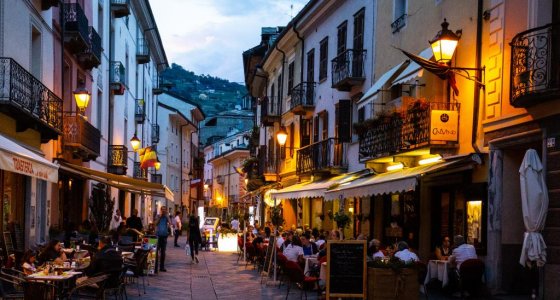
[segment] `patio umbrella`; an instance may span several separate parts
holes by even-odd
[[[521,265],[525,265],[535,261],[539,267],[543,266],[546,262],[546,246],[543,238],[540,232],[544,229],[549,199],[542,164],[537,153],[534,149],[529,149],[526,153],[520,168],[520,179],[521,195],[523,219],[526,230],[524,238],[521,256],[519,261]]]

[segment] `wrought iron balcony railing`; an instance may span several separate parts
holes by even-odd
[[[281,102],[279,98],[275,96],[270,96],[264,98],[261,102],[261,122],[266,126],[273,126],[275,122],[279,122],[281,115]]]
[[[109,145],[108,152],[109,152],[108,163],[108,172],[113,174],[122,175],[126,175],[128,159],[128,148],[124,145]]]
[[[329,138],[302,148],[297,151],[296,172],[298,174],[310,174],[327,172],[332,173],[340,173],[347,169],[348,162],[347,159],[347,143],[340,143],[337,138]]]
[[[152,124],[151,139],[152,143],[159,143],[160,139],[160,128],[158,124]]]
[[[111,10],[113,11],[114,15],[115,18],[119,18],[128,16],[130,13],[130,0],[111,0]]]
[[[137,61],[140,64],[144,64],[149,62],[150,60],[150,53],[147,40],[144,38],[138,38],[137,43],[136,55]]]
[[[73,114],[69,114],[64,116],[63,136],[64,138],[64,148],[70,150],[74,156],[78,157],[85,161],[94,160],[100,155],[100,144],[101,134],[99,130],[91,124],[83,117],[79,115]]]
[[[513,107],[528,107],[546,101],[560,98],[560,68],[556,62],[560,57],[560,50],[555,48],[560,41],[560,24],[550,24],[545,26],[528,30],[518,34],[511,40],[511,53],[510,102]]]
[[[365,74],[364,69],[365,65],[366,49],[348,49],[332,60],[332,87],[340,91],[349,91],[354,86],[361,85],[365,79]]]
[[[460,107],[460,103],[438,103],[428,102],[420,106],[407,109],[405,112],[376,118],[365,122],[366,124],[357,133],[359,137],[359,147],[360,161],[364,161],[384,156],[391,155],[405,151],[434,144],[430,139],[431,133],[431,114],[432,110],[440,110],[459,111]],[[438,140],[437,144],[442,144]]]
[[[80,65],[86,69],[91,69],[100,65],[101,61],[101,54],[102,50],[101,43],[101,38],[92,26],[89,27],[88,44],[88,48],[84,52],[79,54],[78,58]]]
[[[145,120],[145,114],[146,116],[145,109],[145,100],[143,99],[136,99],[135,102],[135,121],[139,123],[143,123]]]
[[[394,33],[399,32],[401,28],[403,28],[406,24],[406,22],[407,14],[403,14],[392,23],[391,22],[392,33]]]
[[[291,95],[290,109],[293,113],[298,114],[304,114],[308,110],[313,110],[315,103],[314,101],[315,97],[315,92],[316,82],[302,82],[294,87],[292,90]]]
[[[137,179],[146,180],[148,179],[148,173],[147,169],[145,169],[141,168],[141,162],[134,162],[133,177],[133,178]]]
[[[88,20],[81,6],[77,3],[64,3],[64,40],[70,50],[77,54],[87,50],[89,43],[89,31]]]
[[[126,71],[123,65],[120,61],[112,61],[110,65],[110,76],[109,80],[110,82],[110,87],[116,95],[123,95],[126,85]]]
[[[62,132],[63,117],[62,113],[63,109],[63,101],[58,97],[35,77],[13,59],[9,58],[0,57],[0,110],[13,117],[16,121],[16,127],[17,131],[23,131],[29,128],[36,128],[41,134],[41,142],[47,142],[52,139],[57,139]]]

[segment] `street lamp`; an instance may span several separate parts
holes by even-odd
[[[444,22],[440,25],[442,26],[442,30],[437,33],[433,40],[429,41],[436,61],[442,64],[446,64],[450,62],[452,58],[458,43],[460,36],[448,29],[449,23],[444,18]]]
[[[279,130],[276,134],[277,140],[280,146],[284,146],[287,140],[288,133],[287,132],[284,126],[281,126]]]
[[[89,103],[91,96],[91,95],[88,90],[83,87],[80,87],[73,92],[76,104],[80,113],[83,115],[85,114],[85,110],[87,107]]]
[[[155,163],[154,162],[154,167],[156,171],[159,171],[161,167],[161,162],[160,162],[158,157]]]
[[[136,132],[132,138],[131,138],[130,142],[132,147],[134,151],[137,151],[139,149],[141,142],[139,138],[138,139]]]

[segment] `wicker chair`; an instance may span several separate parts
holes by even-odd
[[[144,294],[146,294],[145,285],[145,278],[148,278],[144,272],[147,268],[149,251],[145,250],[139,249],[131,260],[126,260],[125,263],[126,273],[125,271],[124,276],[125,282],[134,282],[134,278],[136,281],[139,296],[141,295],[140,290],[138,278],[142,278],[142,283]]]

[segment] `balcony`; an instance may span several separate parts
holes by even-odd
[[[162,184],[162,174],[151,174],[151,182],[154,183]]]
[[[54,6],[54,7],[58,7],[59,1],[60,0],[42,0],[41,3],[41,9],[43,10],[47,10]]]
[[[365,121],[358,126],[354,124],[354,131],[359,135],[359,153],[361,162],[377,158],[396,154],[418,148],[434,146],[450,148],[457,147],[457,141],[454,141],[448,137],[453,136],[458,134],[459,118],[458,114],[460,107],[460,103],[440,103],[426,102],[421,105],[411,105],[401,113],[388,115]],[[446,115],[448,119],[442,121],[452,124],[451,122],[456,122],[457,127],[454,132],[445,132],[446,138],[440,138],[437,133],[442,130],[435,127],[438,120],[432,118],[436,112],[447,111]],[[453,115],[456,115],[456,120],[453,120]]]
[[[138,65],[139,64],[144,64],[149,62],[150,60],[150,53],[147,40],[144,38],[139,38],[137,41],[136,57]]]
[[[64,3],[64,41],[66,45],[73,53],[77,54],[87,50],[89,45],[89,31],[88,20],[81,6],[77,3]]]
[[[130,13],[130,0],[111,0],[111,10],[113,13],[115,18],[119,18],[128,16]]]
[[[88,48],[82,53],[78,54],[78,60],[81,66],[86,69],[91,69],[99,66],[101,62],[101,54],[102,50],[101,43],[101,38],[94,28],[90,26],[89,28],[88,43]]]
[[[511,55],[510,102],[513,107],[529,107],[547,101],[560,98],[560,67],[555,62],[560,58],[559,50],[553,47],[559,43],[560,25],[549,24],[545,26],[532,29],[519,33],[512,39],[511,46]]]
[[[347,158],[347,143],[340,143],[337,138],[329,138],[302,148],[297,151],[296,172],[298,175],[309,174],[324,173],[339,174],[346,171],[348,165]]]
[[[134,162],[133,177],[133,178],[143,180],[148,180],[148,170],[146,169],[141,168],[141,162]]]
[[[315,96],[315,92],[316,82],[302,82],[293,88],[291,94],[290,111],[297,115],[304,114],[308,111],[313,111],[315,106],[314,102]]]
[[[108,154],[109,152],[108,163],[108,172],[113,174],[120,175],[126,175],[127,168],[127,164],[128,150],[126,146],[122,145],[109,145]]]
[[[362,85],[365,79],[364,71],[366,50],[358,49],[356,50],[352,49],[348,49],[342,53],[331,61],[332,65],[332,88],[335,88],[340,91],[350,91],[352,87]]]
[[[261,101],[261,123],[266,126],[274,126],[274,122],[279,122],[281,118],[281,103],[278,98],[279,97],[272,96],[266,97]]]
[[[13,59],[0,57],[0,111],[12,117],[16,122],[16,131],[21,132],[31,128],[35,129],[40,132],[41,138],[41,142],[45,143],[53,139],[57,139],[62,132],[63,116],[62,117],[63,101],[24,68]]]
[[[115,95],[123,95],[125,90],[126,84],[126,71],[123,65],[120,61],[112,61],[110,65],[110,79],[109,77],[110,88]]]
[[[145,114],[146,116],[145,109],[145,103],[144,99],[136,99],[135,102],[135,121],[138,123],[143,123],[145,120]]]
[[[159,143],[160,139],[160,128],[158,124],[153,124],[152,127],[151,135],[151,139],[152,143]]]
[[[100,143],[101,135],[99,130],[92,125],[82,116],[73,114],[73,115],[64,115],[63,138],[63,144],[65,149],[70,151],[75,158],[80,158],[84,161],[95,160],[100,154]]]

